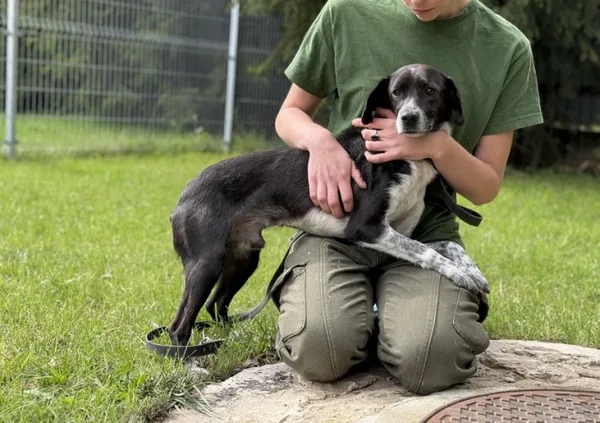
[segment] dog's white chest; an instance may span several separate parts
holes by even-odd
[[[421,217],[424,207],[424,197],[427,186],[433,179],[437,173],[434,167],[428,161],[410,161],[412,171],[410,175],[401,175],[400,181],[391,185],[388,191],[389,197],[389,206],[385,217],[393,228],[404,235],[409,236]]]

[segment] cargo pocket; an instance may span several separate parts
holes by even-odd
[[[292,337],[297,335],[305,328],[307,319],[306,304],[306,263],[298,263],[283,271],[274,284],[272,293],[273,299],[279,311],[279,339],[284,343]]]
[[[489,338],[484,329],[482,323],[479,322],[479,301],[476,296],[468,291],[461,289],[457,298],[453,319],[453,325],[455,330],[462,339],[469,345],[475,356],[485,351],[489,345]]]

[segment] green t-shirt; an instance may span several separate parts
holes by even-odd
[[[453,137],[472,154],[481,135],[515,130],[544,122],[540,108],[536,73],[529,41],[516,27],[477,0],[472,0],[462,12],[453,18],[422,22],[408,9],[403,0],[329,0],[307,32],[297,53],[285,72],[290,81],[316,96],[327,98],[331,112],[327,126],[335,135],[351,124],[352,119],[359,116],[368,95],[380,80],[402,66],[414,63],[428,64],[444,72],[454,80],[461,94],[465,124],[454,131]],[[412,237],[423,242],[451,240],[462,244],[455,216],[439,207],[428,205]],[[428,196],[440,197],[439,185],[433,183],[428,189]]]

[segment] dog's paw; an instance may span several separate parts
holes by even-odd
[[[450,280],[458,286],[467,290],[476,295],[483,293],[490,294],[490,288],[486,278],[477,266],[473,263],[453,263],[447,271],[453,276],[446,275]]]
[[[477,291],[476,294],[482,292],[486,294],[491,293],[489,284],[486,278],[480,270],[476,267],[475,267],[468,270],[471,270],[470,274],[478,289],[478,293]]]
[[[446,270],[445,276],[452,282],[459,287],[469,291],[477,295],[481,291],[480,289],[481,281],[475,278],[473,274],[465,270],[458,267],[451,267]],[[487,281],[484,280],[487,286]]]
[[[462,272],[466,273],[474,283],[474,289],[469,290],[476,295],[482,293],[490,294],[490,287],[488,282],[486,278],[480,270],[476,265],[472,264],[472,265],[463,266],[459,266]]]
[[[171,341],[171,344],[175,346],[183,346],[187,345],[191,336],[191,331],[184,333],[180,328],[173,330],[173,328],[169,328],[167,331]]]

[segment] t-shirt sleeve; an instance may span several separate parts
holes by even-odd
[[[297,52],[285,71],[285,74],[291,82],[314,95],[323,98],[329,96],[336,88],[335,65],[334,47],[333,45],[331,8],[328,1],[321,10],[305,35]]]
[[[538,83],[532,51],[529,42],[525,40],[519,44],[509,68],[501,91],[489,121],[484,131],[484,135],[517,130],[526,127],[543,123],[544,121],[541,109],[538,88]]]

